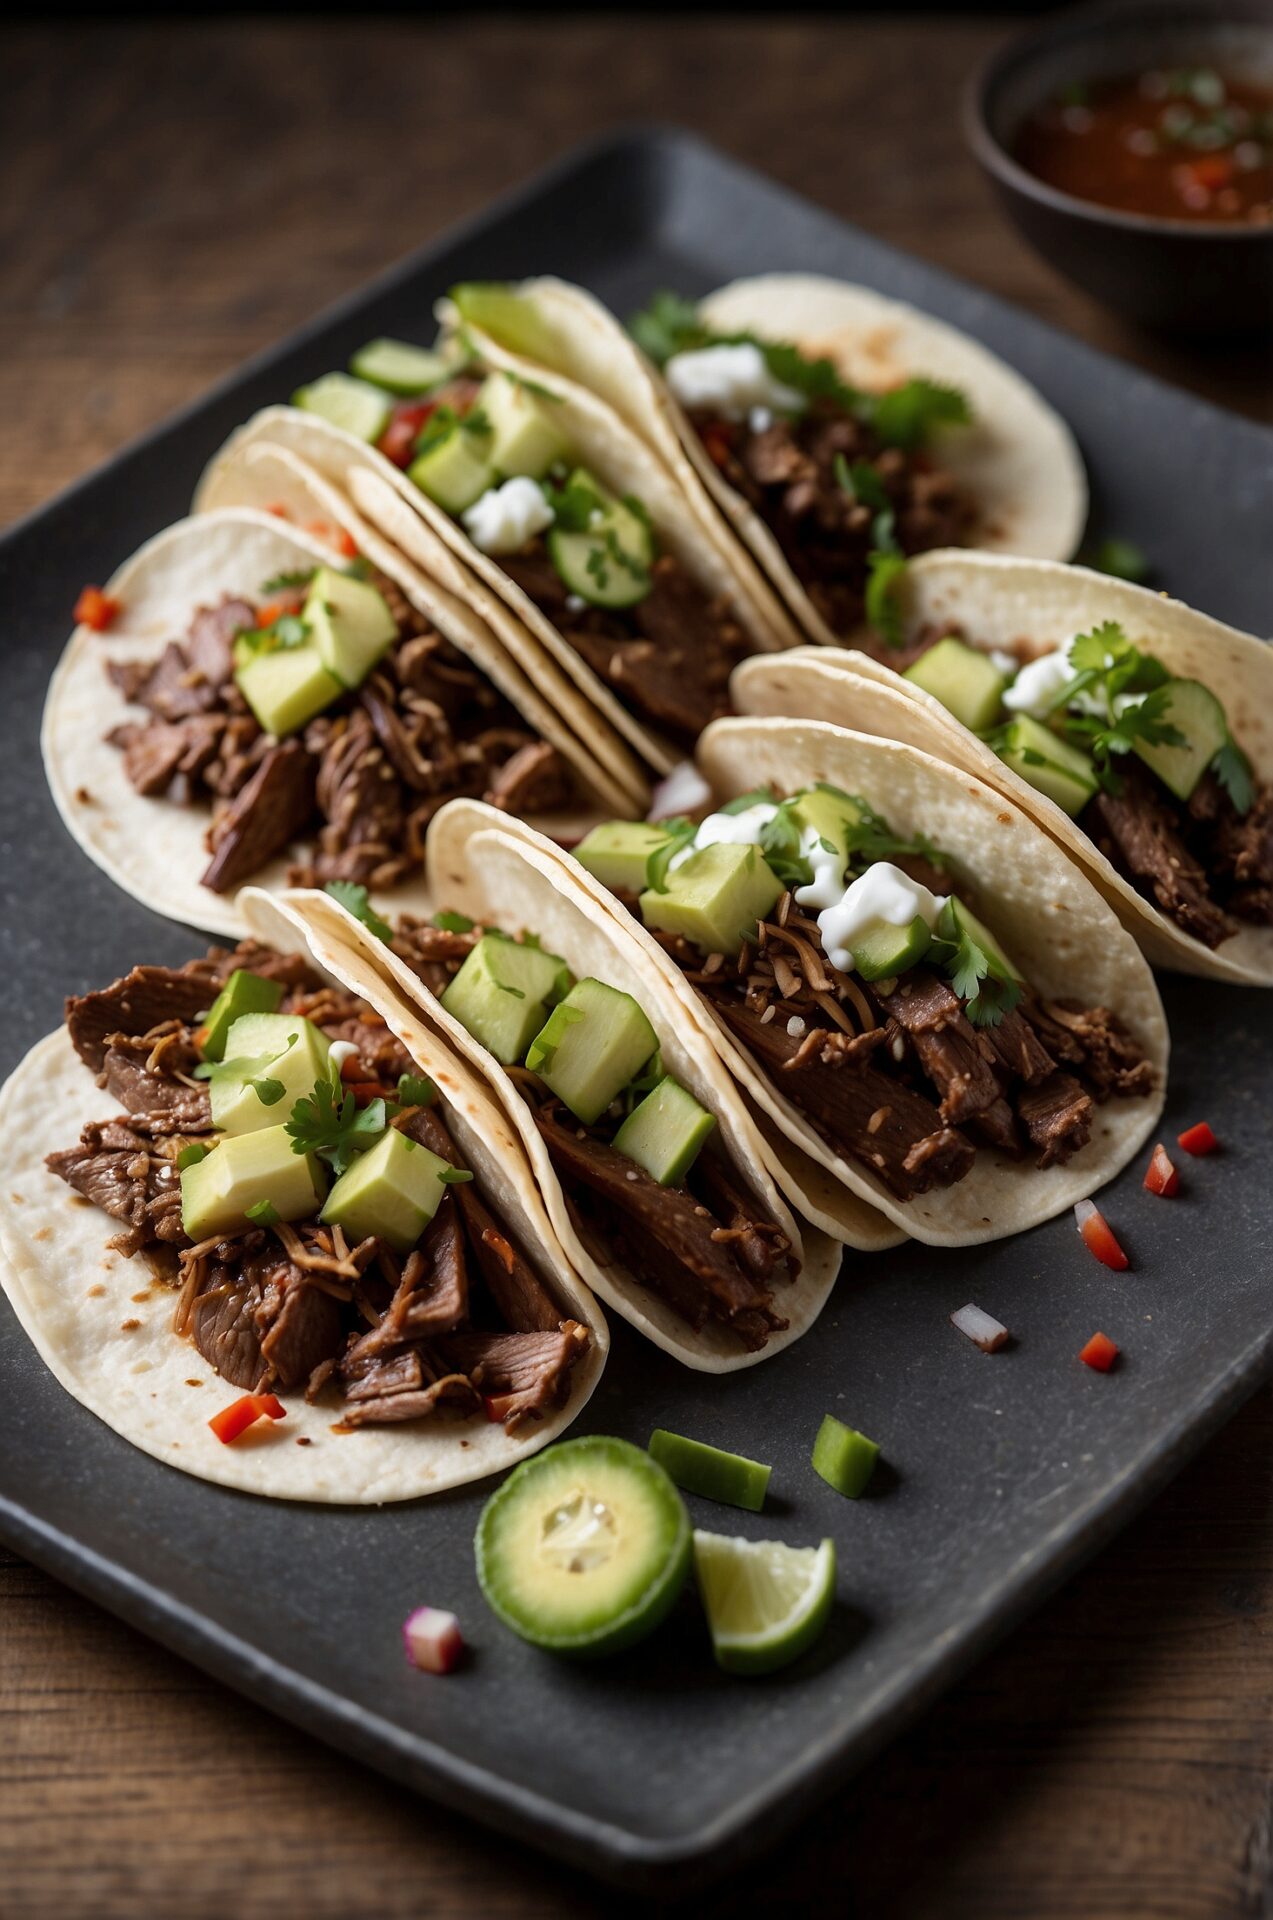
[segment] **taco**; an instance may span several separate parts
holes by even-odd
[[[803,649],[783,656],[781,673],[769,678],[743,670],[734,680],[735,701],[744,711],[806,715],[903,740],[978,776],[1024,808],[1086,872],[1154,964],[1218,979],[1273,985],[1273,652],[1262,642],[1153,592],[1082,568],[939,552],[908,567],[894,668],[855,652]]]
[[[67,1000],[66,1025],[33,1048],[0,1093],[0,1136],[7,1168],[0,1209],[4,1288],[19,1320],[61,1385],[129,1442],[187,1473],[268,1496],[371,1505],[445,1490],[505,1468],[565,1430],[591,1395],[609,1349],[605,1320],[570,1266],[540,1203],[518,1139],[479,1076],[356,953],[277,907],[261,894],[254,918],[283,944],[255,938],[176,968],[141,964],[109,986]],[[228,1436],[251,1413],[268,1414],[239,1439]]]
[[[932,1244],[972,1244],[1006,1236],[1057,1214],[1110,1179],[1146,1139],[1163,1104],[1169,1037],[1154,979],[1134,942],[1084,875],[1034,822],[986,785],[911,747],[810,721],[738,718],[717,722],[700,741],[699,764],[722,804],[703,821],[603,824],[573,850],[598,909],[610,904],[775,1132],[836,1179],[847,1202],[866,1200],[911,1235]],[[457,865],[450,823],[472,812],[461,803],[440,813],[430,838],[430,867]]]
[[[1087,509],[1087,483],[1072,433],[1032,386],[973,339],[927,314],[863,288],[813,274],[771,274],[740,280],[695,303],[661,294],[625,329],[586,291],[547,276],[511,286],[476,284],[457,287],[441,310],[455,335],[513,348],[529,362],[587,384],[647,440],[680,481],[695,524],[726,521],[753,555],[806,635],[826,645],[886,623],[904,556],[951,545],[1066,560],[1079,544]]]
[[[56,803],[75,839],[122,887],[161,913],[228,934],[244,930],[234,897],[240,885],[355,883],[421,908],[423,837],[430,815],[449,797],[469,793],[535,818],[549,833],[576,838],[589,819],[632,799],[463,600],[417,572],[331,486],[289,456],[260,452],[243,466],[235,509],[178,523],[147,543],[107,584],[113,616],[106,631],[78,627],[49,685],[42,732],[43,758]]]
[[[604,401],[560,372],[551,375],[484,339],[463,346],[459,365],[398,345],[435,377],[426,392],[398,396],[347,373],[328,374],[299,391],[294,408],[267,408],[240,430],[212,462],[195,496],[198,512],[225,501],[225,470],[250,446],[265,443],[291,450],[336,482],[422,572],[453,584],[607,766],[645,803],[651,770],[664,774],[689,752],[705,724],[727,710],[729,671],[750,653],[797,642],[800,636],[758,567],[715,518],[711,534],[688,512],[682,487],[646,444]],[[384,371],[370,349],[352,364]]]
[[[779,1351],[807,1330],[825,1303],[839,1267],[840,1248],[827,1234],[796,1219],[772,1174],[779,1157],[760,1132],[697,1022],[688,1022],[676,992],[613,915],[599,908],[552,843],[508,823],[481,803],[455,802],[439,816],[430,832],[430,885],[445,909],[430,922],[406,916],[379,929],[361,924],[327,895],[290,895],[297,910],[341,940],[360,940],[364,954],[483,1075],[522,1141],[550,1217],[575,1269],[605,1304],[686,1365],[716,1373],[748,1366]],[[858,1246],[892,1246],[903,1236],[860,1200],[850,1212]]]

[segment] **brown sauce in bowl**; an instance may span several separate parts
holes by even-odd
[[[1209,68],[1151,71],[1070,88],[1037,107],[1020,130],[1012,154],[1019,164],[1050,186],[1071,196],[1131,214],[1221,224],[1273,225],[1273,88],[1230,79]]]

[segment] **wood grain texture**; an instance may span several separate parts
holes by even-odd
[[[585,136],[628,118],[680,120],[867,228],[1018,301],[1081,336],[1234,407],[1273,419],[1273,377],[1266,352],[1174,347],[1124,328],[1057,281],[1006,229],[961,144],[955,115],[960,85],[1002,26],[945,22],[633,23],[584,17],[535,27],[506,21],[25,29],[0,42],[0,524],[15,518],[323,305]],[[1273,1393],[1254,1401],[1146,1517],[771,1861],[692,1906],[706,1920],[752,1911],[849,1913],[873,1920],[1272,1920],[1273,1900]],[[627,1904],[383,1783],[229,1694],[12,1556],[0,1555],[0,1913],[11,1920],[61,1913],[73,1920],[264,1920],[264,1916],[594,1916]]]

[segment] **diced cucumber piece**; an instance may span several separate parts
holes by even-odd
[[[745,940],[755,937],[757,923],[772,910],[785,889],[756,846],[718,843],[699,850],[667,877],[667,892],[648,889],[640,895],[640,912],[647,927],[683,936],[704,953],[719,952],[731,957],[737,954]]]
[[[1051,799],[1072,817],[1077,816],[1097,790],[1098,782],[1091,758],[1030,715],[1019,714],[1011,722],[999,753],[1004,762],[1031,785]]]
[[[356,353],[350,363],[353,373],[361,379],[397,395],[409,396],[421,393],[449,377],[453,370],[439,353],[408,343],[381,337],[369,343]]]
[[[506,372],[498,371],[488,376],[475,401],[475,410],[483,413],[491,426],[490,461],[501,477],[524,476],[539,480],[552,466],[569,458],[569,445],[552,413],[552,403]]]
[[[183,1229],[194,1244],[215,1236],[239,1232],[254,1224],[247,1212],[267,1204],[276,1220],[292,1221],[314,1217],[322,1206],[325,1183],[320,1163],[314,1156],[294,1153],[292,1139],[281,1124],[249,1133],[229,1136],[218,1142],[202,1159],[184,1168],[180,1176]]]
[[[477,1575],[485,1599],[506,1626],[532,1644],[560,1653],[588,1656],[612,1653],[645,1637],[663,1620],[684,1586],[690,1560],[690,1526],[684,1503],[666,1472],[647,1454],[623,1439],[593,1436],[561,1442],[518,1466],[482,1509],[475,1540]]]
[[[392,408],[383,390],[346,374],[334,371],[295,391],[292,405],[313,413],[362,440],[372,443],[379,439],[388,422]]]
[[[875,981],[900,975],[919,962],[927,951],[931,942],[931,932],[923,917],[917,915],[906,928],[883,923],[870,929],[856,941],[850,949],[856,971],[865,981]]]
[[[849,1498],[860,1498],[872,1476],[881,1449],[877,1443],[828,1414],[823,1419],[812,1452],[812,1468],[836,1491]]]
[[[975,732],[984,732],[998,720],[1007,679],[988,656],[952,635],[940,641],[905,670],[904,677],[932,695],[964,726]]]
[[[286,1122],[297,1099],[310,1097],[317,1081],[329,1075],[330,1044],[320,1029],[304,1017],[271,1013],[250,1013],[233,1022],[226,1039],[226,1054],[210,1080],[211,1116],[215,1127],[236,1135]]]
[[[762,1511],[771,1472],[769,1465],[657,1428],[651,1435],[648,1451],[679,1487],[707,1498],[754,1512]]]
[[[315,573],[302,614],[323,664],[346,688],[356,688],[397,637],[397,624],[385,599],[374,585],[325,566]]]
[[[664,826],[638,821],[609,821],[594,827],[574,849],[574,858],[605,886],[615,892],[640,893],[646,885],[646,867],[651,855],[670,838]]]
[[[498,474],[490,457],[491,439],[489,434],[468,428],[461,421],[444,437],[413,460],[407,475],[418,488],[453,517],[458,517],[498,481]]]
[[[1003,980],[1020,982],[1021,974],[1008,958],[992,932],[961,899],[952,894],[947,900],[938,921],[936,930],[938,937],[950,941],[956,941],[965,934],[982,949],[991,965],[992,972]]]
[[[696,1099],[671,1076],[665,1076],[625,1119],[614,1137],[613,1146],[638,1164],[663,1187],[681,1183],[716,1124],[715,1116],[700,1105]]]
[[[594,1123],[657,1050],[657,1036],[639,1004],[629,995],[591,977],[579,980],[549,1016],[547,1023],[528,1049],[526,1063],[585,1125]]]
[[[1221,703],[1208,688],[1196,680],[1172,679],[1161,689],[1166,701],[1162,718],[1185,736],[1184,745],[1152,744],[1139,738],[1133,740],[1134,751],[1179,800],[1188,801],[1202,776],[1229,736],[1227,719]]]
[[[554,365],[561,354],[557,339],[529,298],[514,291],[505,283],[459,283],[450,290],[450,296],[463,320],[480,329],[509,350],[541,364]]]
[[[793,797],[793,812],[801,827],[812,829],[821,839],[831,843],[843,857],[847,848],[846,827],[857,823],[860,817],[858,808],[849,795],[826,783],[803,791]]]
[[[236,673],[237,682],[263,731],[280,738],[297,732],[345,691],[340,680],[331,672],[312,643],[255,654]]]
[[[251,1013],[275,1013],[283,995],[283,984],[244,969],[235,969],[213,1003],[205,1022],[201,1052],[203,1060],[220,1062],[224,1057],[226,1040],[231,1027],[239,1018]]]
[[[332,1186],[321,1214],[322,1222],[341,1226],[353,1244],[373,1235],[385,1240],[399,1253],[411,1251],[432,1219],[446,1191],[446,1174],[455,1172],[449,1163],[392,1127],[368,1151],[360,1155]]]
[[[519,943],[499,934],[487,933],[477,942],[442,995],[442,1005],[505,1067],[521,1061],[530,1043],[543,1026],[548,1008],[568,992],[573,979],[563,960],[535,946]]]
[[[548,534],[548,554],[568,590],[592,605],[619,610],[638,603],[650,590],[650,570],[655,552],[652,531],[643,515],[606,492],[591,474],[581,468],[572,475],[567,488],[595,493],[599,503],[586,529],[572,530],[558,524]]]

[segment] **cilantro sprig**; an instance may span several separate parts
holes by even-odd
[[[284,1127],[292,1141],[294,1154],[314,1154],[326,1161],[338,1177],[345,1172],[359,1154],[371,1148],[387,1129],[389,1114],[384,1098],[376,1098],[360,1109],[352,1090],[341,1095],[331,1080],[324,1077],[316,1082],[311,1095],[297,1100]]]
[[[1250,809],[1255,799],[1255,786],[1251,763],[1240,747],[1230,737],[1219,750],[1211,763],[1211,768],[1238,813],[1244,816]]]
[[[323,890],[339,903],[354,917],[367,927],[374,937],[387,944],[393,940],[393,929],[372,907],[368,890],[365,885],[346,881],[337,880],[327,882]]]
[[[309,637],[310,630],[307,622],[298,615],[290,613],[282,613],[266,626],[241,629],[235,636],[235,649],[245,651],[254,656],[281,650],[289,650],[302,646]]]
[[[819,789],[845,799],[847,803],[844,827],[846,860],[849,867],[864,869],[875,862],[908,856],[922,858],[940,869],[943,864],[940,853],[932,841],[922,834],[907,836],[896,834],[886,820],[874,810],[862,795],[844,795],[838,789],[819,782]]]
[[[241,1056],[215,1061],[203,1061],[193,1069],[194,1077],[214,1082],[232,1080],[253,1088],[262,1105],[267,1107],[275,1105],[285,1094],[284,1083],[268,1071],[296,1041],[297,1033],[289,1034],[283,1046],[255,1056]]]
[[[987,950],[960,919],[952,901],[947,901],[938,920],[929,950],[929,957],[938,961],[950,979],[953,990],[964,1003],[964,1011],[973,1026],[997,1026],[1005,1015],[1016,1007],[1022,996],[1022,984],[1007,968],[999,956]]]
[[[1091,756],[1102,788],[1115,795],[1123,785],[1113,762],[1133,749],[1136,743],[1177,746],[1186,744],[1186,736],[1166,718],[1170,707],[1169,674],[1159,661],[1135,647],[1117,621],[1105,621],[1071,641],[1068,660],[1076,672],[1057,695],[1051,710],[1060,714],[1065,737]],[[1083,698],[1085,711],[1075,706]]]

